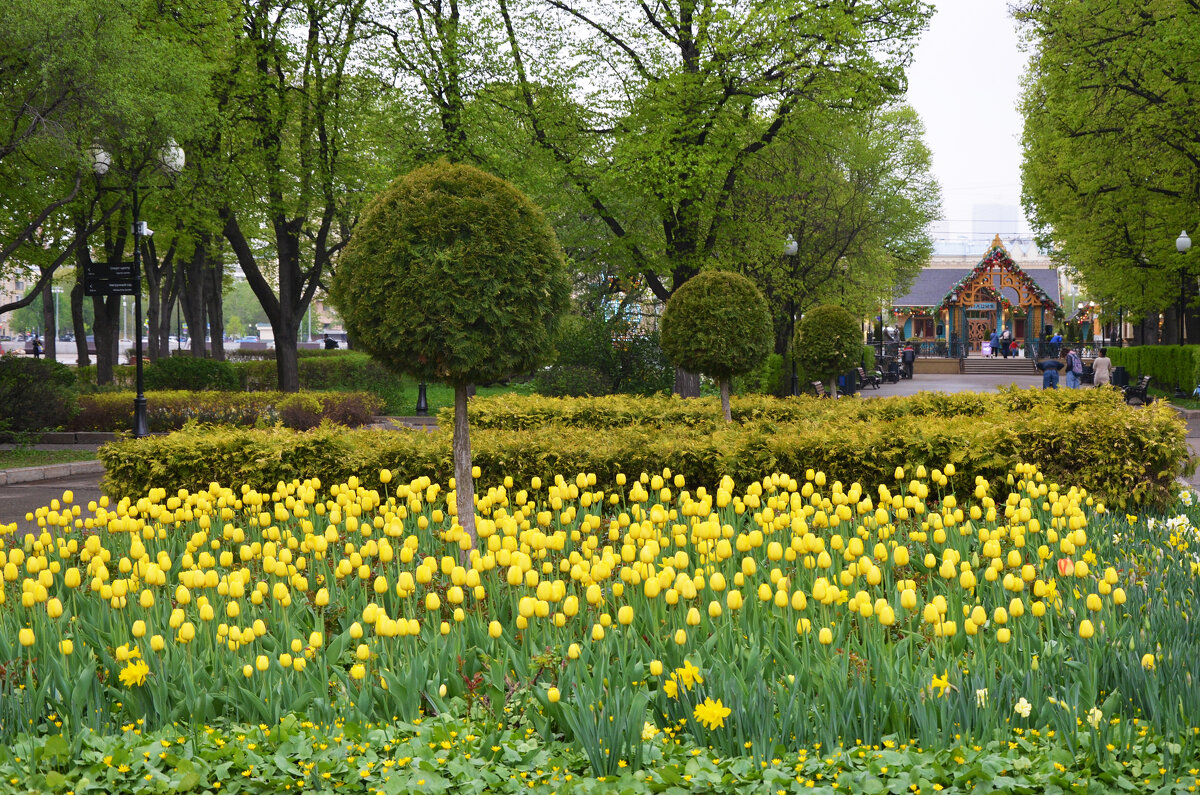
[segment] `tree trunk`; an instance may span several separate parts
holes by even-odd
[[[700,396],[700,378],[699,374],[689,372],[681,368],[677,367],[675,371],[674,393],[684,398],[695,398]]]
[[[471,547],[477,546],[475,522],[474,492],[467,408],[469,384],[457,383],[454,385],[455,397],[455,405],[452,448],[455,474],[456,504],[459,523],[470,541]]]
[[[56,342],[55,297],[53,293],[53,282],[48,279],[42,291],[42,323],[44,331],[43,336],[43,353],[46,359],[52,361],[56,360]]]
[[[279,390],[283,392],[299,392],[298,363],[298,323],[290,323],[288,329],[273,325],[275,337],[275,352]]]
[[[156,267],[155,261],[144,253],[145,266],[144,270],[145,280],[147,284],[147,302],[146,311],[148,355],[151,362],[157,361],[160,357],[168,354],[164,353],[165,347],[161,348],[160,327],[160,280],[152,275]]]
[[[206,265],[206,244],[202,241],[197,243],[192,255],[185,264],[181,263],[177,271],[180,281],[181,299],[180,303],[189,328],[191,356],[198,358],[205,357],[205,345],[206,327],[204,307],[204,272]]]
[[[85,367],[90,365],[90,357],[86,335],[86,327],[83,312],[84,286],[83,281],[83,272],[80,268],[77,272],[77,279],[70,292],[70,303],[71,319],[77,354],[77,366]]]
[[[223,345],[224,329],[222,284],[223,270],[223,264],[218,257],[205,272],[204,282],[209,336],[211,340],[210,347],[210,356],[217,361],[225,361],[226,357]]]
[[[732,423],[730,400],[730,379],[726,378],[719,381],[722,410],[724,418],[727,423]]]
[[[120,315],[121,300],[120,296],[97,297],[93,296],[94,338],[96,345],[97,385],[108,385],[113,383],[114,377],[113,367],[119,357],[117,351],[120,326]]]

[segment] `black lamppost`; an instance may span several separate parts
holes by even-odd
[[[1180,269],[1180,294],[1178,312],[1178,342],[1180,345],[1184,344],[1185,329],[1184,318],[1185,294],[1186,262]],[[1177,251],[1181,254],[1185,254],[1191,249],[1191,241],[1185,229],[1176,240],[1176,245]]]
[[[426,383],[423,379],[418,386],[418,396],[416,410],[416,416],[428,416],[428,406],[426,390]]]
[[[795,358],[796,354],[795,347],[795,328],[796,320],[793,303],[792,322],[791,326],[792,338],[790,341],[792,345],[791,357],[791,396],[798,396],[799,389]],[[785,241],[784,250],[784,254],[789,257],[795,257],[798,252],[798,243],[790,233]]]
[[[134,401],[134,414],[133,433],[136,439],[149,435],[148,422],[143,382],[142,316],[141,291],[141,239],[154,234],[140,218],[141,202],[138,191],[138,183],[141,172],[150,161],[144,161],[126,170],[130,180],[129,189],[131,194],[135,315],[136,395]],[[158,152],[156,165],[170,177],[178,176],[185,164],[185,155],[183,149],[171,139]],[[106,175],[112,166],[112,156],[98,145],[92,148],[93,169],[99,179]]]

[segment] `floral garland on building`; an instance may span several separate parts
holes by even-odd
[[[1055,307],[1055,303],[1038,283],[1026,274],[1011,258],[1002,245],[993,245],[977,265],[949,289],[943,307],[949,302],[950,298],[960,296],[965,286],[989,269],[998,267],[1005,268],[1016,275],[1023,277],[1029,288],[1040,301],[1043,307]],[[1007,310],[1012,308],[1011,303],[1001,295],[997,295],[1001,302]]]

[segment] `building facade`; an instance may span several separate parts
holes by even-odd
[[[963,344],[971,352],[980,352],[993,333],[1008,330],[1021,347],[1041,339],[1059,323],[1061,294],[1058,272],[1044,256],[1033,257],[1032,267],[1021,267],[997,234],[982,257],[972,262],[957,254],[935,257],[916,279],[911,289],[892,303],[892,322],[904,339],[945,344],[945,351],[960,351]]]

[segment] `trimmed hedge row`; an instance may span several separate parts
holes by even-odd
[[[990,413],[1001,415],[1041,410],[1066,414],[1082,411],[1118,409],[1122,401],[1112,390],[1032,390],[1012,387],[991,394],[922,392],[917,395],[866,400],[822,400],[809,396],[781,399],[765,395],[736,396],[731,399],[731,412],[734,423],[764,422],[804,426],[821,426],[832,420],[849,420],[869,423],[890,421],[907,416],[954,417],[981,417]],[[711,397],[684,400],[676,396],[633,397],[620,395],[563,399],[543,396],[506,394],[472,399],[467,410],[472,428],[522,430],[551,425],[597,429],[620,428],[636,424],[656,429],[677,426],[693,428],[717,428],[721,423],[719,398]],[[453,406],[438,412],[441,427],[453,427]]]
[[[1108,355],[1115,366],[1124,366],[1129,372],[1132,380],[1143,375],[1151,376],[1154,386],[1162,388],[1180,384],[1189,395],[1200,383],[1200,346],[1153,345],[1122,348],[1108,348]]]
[[[685,475],[690,486],[714,487],[725,474],[743,483],[780,471],[799,477],[809,468],[823,470],[830,478],[871,484],[892,482],[896,466],[956,467],[951,489],[972,491],[977,476],[997,484],[1017,462],[1036,463],[1051,481],[1085,488],[1115,505],[1156,504],[1172,500],[1176,476],[1189,465],[1184,426],[1168,406],[1128,409],[1116,394],[1093,394],[1090,400],[1065,401],[1058,392],[1029,390],[990,396],[941,396],[947,412],[911,410],[936,406],[936,398],[861,402],[896,402],[866,422],[853,411],[826,410],[819,419],[789,424],[758,420],[707,430],[685,424],[653,426],[635,423],[598,429],[546,424],[524,430],[473,429],[472,462],[482,470],[480,487],[497,486],[506,475],[525,486],[535,475],[545,481],[582,472],[596,473],[599,489],[616,489],[616,474],[658,473],[665,467]],[[368,487],[379,487],[378,472],[386,467],[405,480],[425,475],[446,483],[454,472],[449,430],[428,433],[320,429],[298,434],[281,429],[233,430],[190,428],[175,435],[105,445],[99,453],[106,466],[105,490],[114,496],[141,494],[151,487],[199,489],[214,481],[233,486],[272,487],[278,482],[315,477],[326,483],[344,482],[354,474]]]
[[[315,427],[325,420],[349,427],[357,427],[369,422],[382,406],[382,400],[367,392],[294,393],[266,392],[243,393],[219,392],[160,391],[146,392],[148,424],[152,432],[176,431],[191,422],[213,425],[230,425],[244,427],[266,426],[281,422],[290,429],[306,430]],[[133,392],[109,392],[79,396],[80,413],[69,422],[69,429],[77,431],[116,431],[130,429],[133,418]]]
[[[335,390],[353,390],[369,392],[379,398],[388,412],[402,413],[408,409],[400,379],[366,354],[352,351],[307,351],[298,360],[299,383],[302,390],[326,391]],[[173,389],[225,389],[241,391],[274,391],[278,389],[276,364],[272,353],[271,358],[220,362],[177,356],[146,367],[144,376],[147,387]],[[114,384],[131,390],[135,385],[135,366],[122,365],[114,367]],[[96,379],[95,366],[79,368],[78,377],[84,384],[94,384]],[[205,372],[205,383],[197,385],[195,377],[196,372]]]

